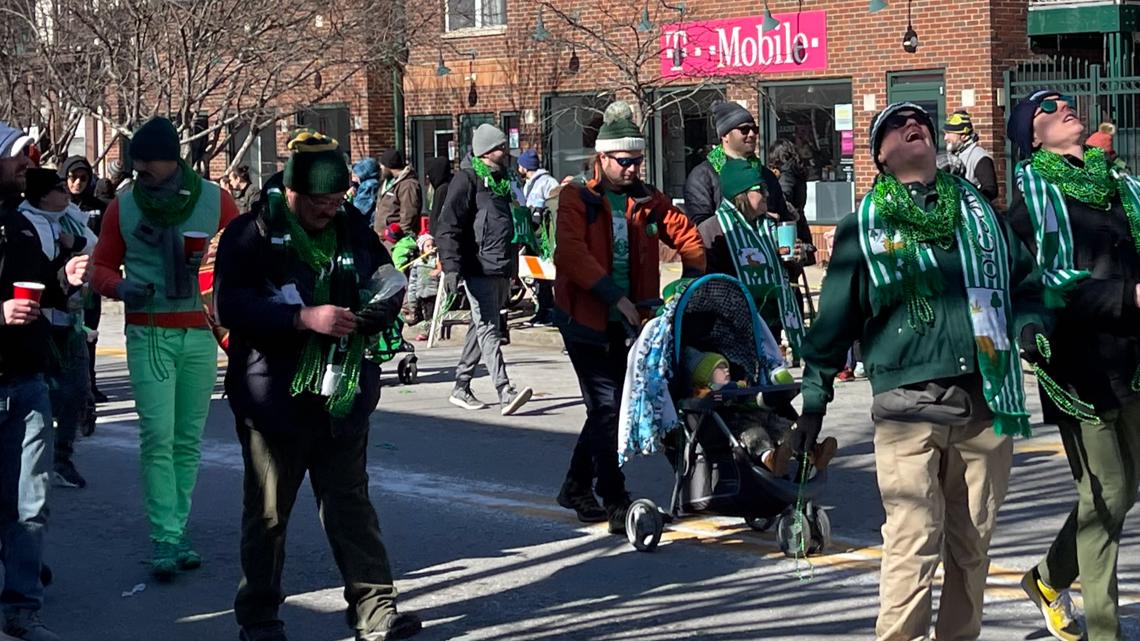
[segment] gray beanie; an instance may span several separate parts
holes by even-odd
[[[735,128],[747,124],[755,125],[756,121],[752,115],[746,108],[735,102],[720,102],[711,107],[717,136],[722,138]]]
[[[472,139],[472,154],[476,157],[480,157],[490,152],[499,146],[506,145],[508,141],[506,134],[496,127],[487,123],[482,124],[474,131]]]

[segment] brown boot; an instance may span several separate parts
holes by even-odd
[[[824,470],[834,457],[838,448],[837,440],[833,437],[827,437],[816,444],[813,453],[813,462],[817,470]]]

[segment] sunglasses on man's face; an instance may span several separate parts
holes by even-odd
[[[611,155],[607,155],[608,158],[616,162],[621,167],[624,169],[640,166],[644,161],[644,156],[630,157],[616,157]]]
[[[883,124],[884,128],[888,131],[903,128],[911,121],[920,122],[920,117],[916,112],[910,111],[893,114],[886,119]]]
[[[758,126],[750,125],[743,125],[735,129],[742,134],[742,136],[755,135],[759,135],[759,130]]]

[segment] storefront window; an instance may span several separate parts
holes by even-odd
[[[705,159],[709,150],[719,142],[711,117],[712,104],[724,100],[723,90],[713,88],[699,89],[678,88],[659,94],[655,98],[660,108],[654,119],[653,140],[655,153],[651,154],[651,181],[663,192],[673,199],[682,199],[686,179],[690,172]]]
[[[854,209],[854,145],[852,91],[850,80],[765,84],[761,86],[761,101],[763,105],[763,153],[769,164],[782,172],[793,172],[798,177],[790,194],[786,193],[787,200],[801,212],[809,222],[825,224],[835,223]]]

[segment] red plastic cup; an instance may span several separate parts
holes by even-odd
[[[14,293],[13,298],[20,300],[31,300],[39,303],[45,287],[43,284],[35,282],[17,282],[13,284]]]
[[[188,231],[183,233],[185,257],[189,259],[196,254],[204,253],[206,246],[210,236],[204,232]]]

